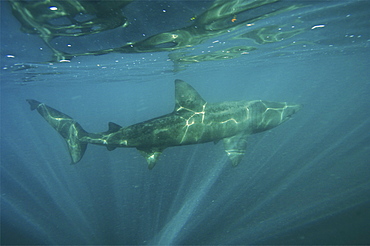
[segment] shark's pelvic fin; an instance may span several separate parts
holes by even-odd
[[[175,111],[178,111],[184,109],[199,112],[203,111],[203,108],[206,103],[206,102],[192,86],[181,80],[177,79],[175,81]]]
[[[151,170],[155,165],[159,158],[159,157],[162,153],[165,148],[137,148],[137,149],[141,154],[147,161],[148,165],[148,169],[150,169]]]
[[[25,100],[30,104],[32,110],[36,109],[43,118],[63,137],[67,144],[70,156],[72,160],[72,164],[77,163],[81,159],[85,152],[87,147],[87,143],[82,143],[79,139],[88,134],[83,129],[77,122],[67,115],[56,110],[44,104],[32,99]]]
[[[231,160],[232,166],[236,167],[241,161],[246,151],[247,145],[247,138],[249,134],[244,132],[243,132],[228,138],[224,138],[223,140],[225,151],[227,154],[230,160]]]

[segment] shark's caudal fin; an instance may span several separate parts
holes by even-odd
[[[32,110],[36,109],[43,118],[64,138],[68,146],[69,152],[72,160],[72,164],[77,163],[81,159],[85,152],[87,147],[87,143],[81,142],[80,138],[87,135],[87,133],[77,122],[67,115],[60,112],[44,104],[32,99],[25,100],[30,104]]]

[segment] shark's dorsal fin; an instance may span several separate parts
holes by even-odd
[[[122,128],[121,126],[115,123],[111,122],[108,123],[109,130],[108,128],[108,133],[111,133],[116,132]]]
[[[178,111],[184,108],[190,110],[198,112],[202,111],[204,106],[206,102],[192,86],[181,80],[177,79],[176,81],[175,79],[175,111]]]

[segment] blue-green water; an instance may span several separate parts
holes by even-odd
[[[8,3],[1,2],[1,244],[163,244],[370,244],[370,102],[369,98],[370,88],[370,22],[368,16],[370,5],[368,1],[302,1],[306,6],[253,22],[250,26],[213,36],[201,43],[189,48],[172,51],[137,53],[113,53],[97,56],[80,56],[63,63],[50,62],[52,53],[38,36],[22,33],[18,22],[12,15]],[[224,151],[222,143],[210,143],[169,148],[164,151],[154,169],[149,171],[144,158],[134,149],[117,149],[110,152],[100,146],[90,145],[81,161],[75,165],[69,165],[70,161],[64,140],[36,113],[30,110],[25,99],[32,98],[43,102],[73,117],[89,132],[105,132],[110,121],[126,126],[169,113],[174,108],[174,82],[177,78],[187,81],[209,102],[258,99],[302,103],[304,108],[281,126],[250,137],[245,157],[237,167],[232,167]],[[197,16],[211,5],[207,1],[203,7],[185,2],[139,1],[147,7],[141,11],[128,4],[128,17],[136,28],[120,34],[128,38],[121,43],[106,33],[94,43],[70,40],[75,51],[84,48],[94,50],[101,46],[120,46],[129,39],[139,40],[143,32],[148,35],[192,25],[191,21],[179,23],[182,16]],[[188,56],[205,54],[243,45],[252,46],[258,48],[231,59],[223,59],[180,64],[179,70],[168,55],[186,51]],[[265,27],[277,31],[303,30],[296,34],[275,42],[257,43],[252,40],[237,38],[248,30],[260,30]],[[53,41],[56,47],[69,40]],[[239,13],[235,18],[240,20],[243,16]],[[167,19],[160,14],[170,14]]]

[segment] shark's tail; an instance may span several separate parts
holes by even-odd
[[[36,109],[43,118],[64,138],[68,146],[69,152],[72,160],[72,164],[77,163],[81,159],[85,152],[87,147],[87,143],[80,140],[83,137],[89,134],[73,119],[67,115],[60,112],[44,104],[32,99],[25,100],[30,104],[32,110]]]

